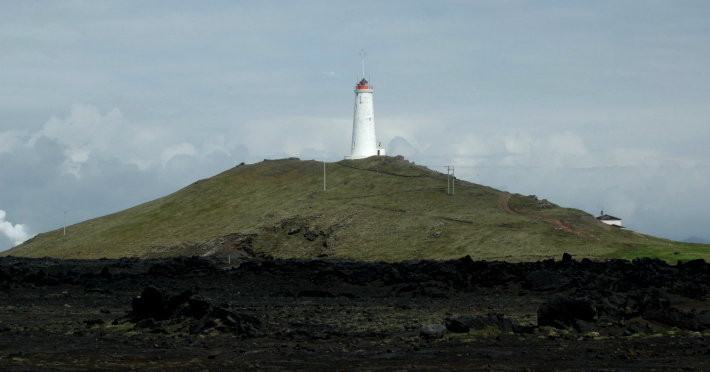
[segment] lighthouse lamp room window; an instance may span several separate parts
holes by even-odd
[[[362,79],[356,84],[355,91],[355,100],[353,126],[351,152],[349,156],[345,159],[360,159],[372,156],[381,156],[385,155],[385,150],[376,140],[373,101],[373,90],[369,82],[365,79],[364,62],[365,52],[361,52],[363,71]]]

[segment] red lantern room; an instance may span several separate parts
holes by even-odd
[[[358,84],[357,82],[357,89],[369,89],[369,84],[367,80],[363,78]]]

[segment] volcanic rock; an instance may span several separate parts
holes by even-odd
[[[159,321],[169,320],[173,322],[182,322],[186,316],[195,320],[189,327],[191,333],[196,334],[203,333],[215,328],[221,331],[229,332],[244,337],[256,337],[262,334],[258,329],[260,321],[253,317],[243,314],[238,314],[219,306],[214,306],[205,298],[195,293],[195,289],[186,290],[177,295],[169,297],[168,301],[164,300],[165,296],[162,290],[152,286],[148,286],[143,291],[141,295],[133,299],[132,310],[127,316],[115,320],[113,324],[121,324],[127,321],[135,321],[136,327],[143,328],[158,329],[159,332],[166,332]]]
[[[593,322],[596,315],[596,310],[590,300],[584,297],[562,296],[556,296],[541,305],[538,310],[538,326],[551,326],[562,329],[575,325],[575,321],[579,320],[587,322]]]
[[[420,329],[420,337],[431,339],[436,338],[440,338],[445,335],[447,331],[447,326],[440,324],[429,324],[423,325]]]
[[[487,327],[493,327],[505,333],[515,332],[516,333],[532,331],[531,330],[515,322],[502,313],[489,313],[483,316],[479,315],[480,316],[465,315],[454,319],[450,319],[445,321],[446,328],[450,331],[456,333],[466,333],[473,329],[483,329]]]
[[[132,302],[132,315],[134,319],[139,320],[150,318],[157,319],[162,319],[166,318],[166,310],[164,300],[164,296],[162,290],[152,286],[148,286],[143,291],[140,296],[134,298]]]
[[[537,270],[529,273],[525,276],[526,282],[525,288],[538,291],[555,290],[560,290],[565,288],[568,284],[570,280],[564,275],[560,273],[546,270]]]

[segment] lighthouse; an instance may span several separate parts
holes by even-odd
[[[380,156],[385,155],[385,150],[376,141],[373,101],[373,90],[369,83],[364,76],[364,59],[365,53],[361,51],[363,71],[363,75],[360,81],[356,84],[355,91],[355,100],[351,152],[347,159],[360,159],[372,156]]]

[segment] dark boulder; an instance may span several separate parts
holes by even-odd
[[[598,295],[595,305],[599,322],[617,324],[621,324],[624,319],[629,319],[640,315],[638,302],[634,298],[624,294],[606,292]]]
[[[190,324],[190,333],[199,334],[207,332],[212,329],[232,333],[241,337],[256,337],[263,334],[259,331],[260,320],[248,315],[235,313],[221,306],[214,306],[205,298],[197,294],[195,289],[186,290],[166,300],[163,291],[150,285],[144,289],[140,296],[133,298],[132,310],[127,316],[115,320],[113,324],[120,324],[130,321],[135,322],[137,328],[147,328],[156,333],[168,333],[162,324],[166,321],[175,322],[181,322],[191,319],[195,319]]]
[[[161,319],[165,319],[167,314],[165,304],[163,291],[153,286],[148,286],[143,291],[140,296],[134,298],[132,302],[132,314],[134,319],[139,320],[148,318]]]
[[[467,333],[471,330],[472,316],[462,316],[455,319],[446,320],[445,325],[448,331],[455,333]]]
[[[210,312],[212,307],[210,303],[206,299],[201,296],[197,295],[193,295],[187,300],[188,308],[187,312],[189,316],[198,319],[203,317]]]
[[[525,327],[512,320],[502,313],[487,313],[489,314],[476,316],[466,315],[453,319],[449,319],[445,321],[446,328],[451,332],[456,333],[466,333],[473,329],[483,329],[487,327],[492,327],[506,333],[514,332],[515,333],[526,333],[530,331],[529,327]]]
[[[496,328],[503,332],[508,333],[516,331],[516,329],[519,330],[517,324],[514,324],[512,320],[508,318],[502,313],[488,313],[485,320],[486,325],[495,327]]]
[[[429,324],[423,325],[420,329],[420,337],[428,339],[440,338],[444,336],[447,332],[447,326],[440,324]]]
[[[562,262],[564,263],[568,263],[572,261],[572,256],[568,253],[564,253],[562,257]]]
[[[167,307],[168,312],[172,314],[180,312],[183,308],[187,306],[189,300],[192,296],[197,294],[198,291],[196,287],[183,291],[176,295],[171,296],[168,300]]]
[[[106,283],[111,283],[113,280],[113,276],[108,267],[109,266],[104,266],[101,271],[99,275]]]
[[[241,314],[233,312],[221,307],[217,306],[212,309],[211,315],[215,318],[218,319],[221,326],[225,330],[243,337],[258,337],[264,334],[257,328],[262,324],[256,317],[245,314]]]
[[[540,305],[538,309],[538,326],[550,326],[558,328],[566,328],[570,326],[574,326],[576,320],[581,320],[586,322],[590,322],[594,321],[597,314],[595,307],[589,299],[585,297],[579,297],[569,296],[567,297],[557,296]]]

